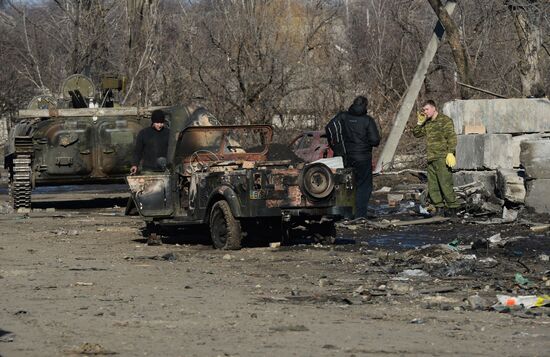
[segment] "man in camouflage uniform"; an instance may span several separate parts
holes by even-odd
[[[452,171],[450,169],[456,165],[455,151],[456,151],[457,138],[452,119],[445,115],[438,112],[434,101],[428,100],[423,104],[422,111],[417,115],[418,123],[413,129],[413,135],[416,137],[426,137],[427,142],[428,178],[428,193],[431,200],[436,209],[436,214],[440,215],[445,214],[451,216],[456,215],[457,208],[459,207],[453,188]]]

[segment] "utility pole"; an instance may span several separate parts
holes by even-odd
[[[409,117],[426,75],[428,68],[434,57],[438,48],[444,33],[444,29],[439,21],[434,30],[434,32],[427,46],[423,56],[418,66],[415,74],[408,88],[398,113],[397,114],[392,129],[379,158],[374,173],[380,173],[391,165],[397,147],[407,123]],[[452,14],[456,5],[455,1],[448,1],[445,8],[449,15],[453,15]]]

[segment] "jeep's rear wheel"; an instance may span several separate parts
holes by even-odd
[[[209,225],[211,237],[213,244],[216,249],[233,250],[241,249],[241,238],[242,240],[240,222],[234,218],[229,205],[226,201],[222,200],[215,203],[212,207],[210,217]]]

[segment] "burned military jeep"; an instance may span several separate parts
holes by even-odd
[[[155,175],[128,176],[127,180],[138,211],[146,223],[151,235],[168,226],[207,225],[214,247],[220,249],[240,249],[242,239],[259,239],[271,235],[272,239],[288,241],[296,234],[305,232],[315,239],[329,241],[335,237],[334,220],[351,216],[354,193],[353,175],[349,169],[332,169],[321,163],[308,164],[286,160],[271,161],[267,159],[273,132],[270,125],[242,125],[238,126],[190,126],[172,135],[169,144],[166,172]],[[178,126],[178,115],[172,115],[172,130]],[[187,121],[180,116],[179,121]]]

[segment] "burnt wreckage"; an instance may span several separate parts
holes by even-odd
[[[167,111],[171,119],[171,134],[167,158],[159,158],[160,162],[166,162],[166,170],[157,174],[128,176],[127,180],[138,212],[147,223],[147,230],[154,239],[161,229],[172,226],[178,227],[200,224],[208,226],[214,247],[220,249],[240,249],[243,237],[250,239],[271,239],[287,241],[305,233],[316,240],[331,241],[335,235],[335,220],[352,216],[355,192],[352,170],[348,169],[332,169],[321,163],[308,164],[286,160],[269,161],[268,155],[273,133],[272,127],[268,125],[196,126],[197,120],[187,108],[182,106]]]
[[[15,125],[11,128],[5,150],[5,168],[10,172],[10,193],[14,208],[31,207],[31,196],[34,186],[100,183],[123,183],[130,168],[135,138],[140,130],[150,124],[148,118],[152,109],[139,109],[135,107],[116,107],[117,103],[114,94],[124,90],[124,78],[103,77],[100,93],[96,92],[93,82],[85,76],[78,74],[71,76],[64,81],[59,98],[49,95],[40,95],[31,100],[27,109],[20,110]]]

